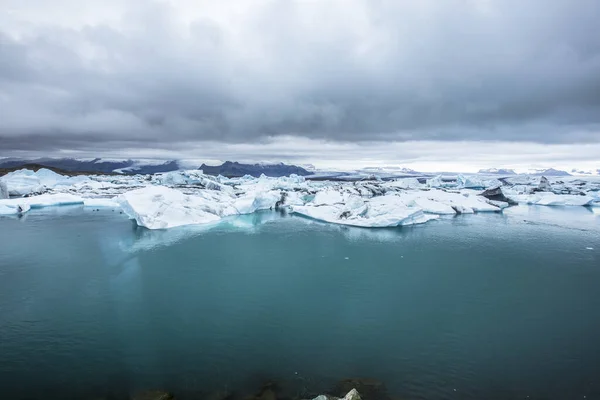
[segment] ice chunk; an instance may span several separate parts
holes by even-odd
[[[592,205],[594,201],[593,197],[585,195],[582,196],[578,195],[558,195],[553,193],[543,192],[540,192],[529,195],[511,195],[510,198],[519,203],[526,204],[550,206],[583,206]]]
[[[391,227],[423,223],[439,217],[436,215],[428,215],[424,214],[421,208],[407,206],[398,195],[386,195],[364,200],[357,196],[348,197],[346,203],[338,203],[326,205],[320,205],[313,202],[304,206],[293,206],[291,210],[295,213],[319,220],[332,223],[362,227]]]
[[[457,178],[457,186],[461,188],[463,188],[484,189],[486,187],[482,180],[479,177],[475,176],[465,176],[461,174],[459,174]]]
[[[428,197],[422,196],[424,197],[415,197],[407,203],[409,205],[420,208],[426,213],[442,215],[451,215],[456,214],[455,209],[451,205],[427,198]]]
[[[45,168],[42,168],[35,172],[35,174],[39,179],[41,184],[48,188],[54,187],[57,183],[68,179],[68,177],[62,175],[50,170]]]
[[[44,188],[39,178],[34,171],[24,169],[14,171],[4,175],[3,179],[8,189],[9,195],[16,196],[23,196],[32,193],[42,191]]]
[[[442,176],[440,175],[438,175],[434,177],[427,180],[427,184],[429,187],[436,188],[443,187],[445,183],[442,180]]]
[[[277,202],[281,200],[282,196],[281,192],[277,191],[269,191],[267,192],[257,192],[244,195],[234,201],[233,206],[239,214],[248,214],[260,210],[270,209],[275,207]]]
[[[422,195],[427,198],[450,206],[459,213],[488,212],[500,211],[500,208],[490,203],[487,199],[472,193],[467,193],[449,192],[441,190],[431,190]]]
[[[26,169],[17,170],[7,174],[3,178],[7,186],[9,194],[15,196],[22,196],[52,188],[59,183],[67,181],[68,177],[63,176],[45,168],[41,168],[36,172]]]
[[[30,207],[28,203],[24,203],[16,201],[5,202],[0,199],[0,215],[14,215],[26,212],[30,210]]]
[[[130,218],[135,219],[138,225],[151,229],[163,229],[186,225],[214,223],[222,219],[219,214],[220,206],[199,196],[186,195],[177,190],[161,186],[149,186],[144,188],[127,192],[119,196],[117,200],[124,211]]]
[[[232,189],[230,187],[220,183],[215,180],[214,177],[210,177],[197,170],[179,170],[160,174],[153,176],[153,180],[156,184],[172,186],[191,185],[200,185],[209,190],[224,191],[230,193]]]
[[[83,199],[79,196],[68,194],[42,194],[42,195],[23,198],[17,198],[0,200],[0,214],[16,214],[28,211],[31,208],[39,208],[53,206],[83,204]]]
[[[540,191],[546,192],[550,192],[552,191],[552,187],[549,182],[547,178],[544,176],[542,176],[540,180],[540,182],[537,189]]]
[[[343,203],[344,199],[343,200],[342,194],[339,190],[332,188],[328,188],[318,192],[315,196],[312,202],[315,206],[324,205],[331,205],[336,204]]]
[[[539,205],[554,206],[583,206],[590,205],[594,200],[591,196],[565,195],[558,195],[551,193],[545,193],[535,204]]]
[[[401,178],[403,179],[398,179],[391,181],[385,182],[383,186],[386,187],[392,188],[407,189],[414,189],[419,188],[422,186],[417,178]]]

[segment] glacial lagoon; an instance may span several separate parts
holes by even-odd
[[[21,217],[0,217],[0,388],[5,398],[57,399],[119,396],[149,388],[169,390],[183,399],[224,389],[243,394],[265,381],[281,382],[291,397],[305,397],[329,391],[341,378],[368,377],[382,381],[395,398],[418,399],[555,399],[600,398],[600,290],[600,216],[597,208],[518,206],[499,212],[442,218],[424,225],[378,230],[331,225],[274,211],[230,218],[210,228],[197,226],[160,230],[141,229],[117,210],[73,206],[35,209]]]

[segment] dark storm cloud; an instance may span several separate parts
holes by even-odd
[[[207,12],[186,20],[182,11],[166,3],[134,0],[117,23],[102,22],[81,24],[73,14],[73,24],[30,23],[24,29],[14,16],[13,29],[0,29],[0,150],[5,153],[11,150],[116,149],[124,146],[174,148],[192,141],[252,142],[269,136],[292,135],[339,141],[470,140],[530,141],[543,143],[600,142],[600,30],[597,23],[600,5],[596,0],[548,1],[465,0],[409,2],[378,0],[306,2],[276,1],[259,2],[231,25]],[[44,13],[44,2],[31,1],[26,13]],[[57,2],[69,16],[69,0]],[[231,1],[228,12],[234,13],[237,2]]]

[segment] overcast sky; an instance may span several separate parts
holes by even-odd
[[[396,164],[431,169],[467,170],[496,166],[600,168],[600,1],[596,0],[279,0],[51,0],[0,0],[0,156],[31,155],[67,155],[288,161],[323,166]]]

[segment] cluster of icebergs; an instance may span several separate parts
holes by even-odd
[[[481,212],[498,212],[514,203],[556,206],[600,206],[600,180],[580,179],[549,181],[545,178],[519,176],[498,180],[494,178],[476,175],[449,177],[437,176],[423,179],[405,178],[385,181],[376,179],[352,182],[312,181],[296,175],[278,178],[244,176],[239,179],[205,175],[199,170],[176,171],[151,175],[108,175],[67,177],[45,169],[36,172],[24,169],[10,173],[0,178],[0,214],[21,214],[33,208],[52,206],[80,204],[84,206],[119,208],[140,225],[152,229],[164,229],[183,225],[216,223],[225,218],[267,209],[284,209],[296,214],[331,223],[364,227],[389,227],[418,224],[447,215]]]

